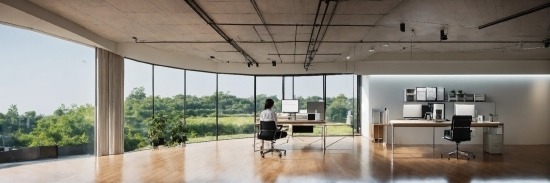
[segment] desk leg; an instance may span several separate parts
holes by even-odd
[[[432,155],[435,155],[435,127],[433,127],[433,131],[432,132],[433,136],[432,147]]]
[[[326,130],[327,132],[326,128],[328,127],[324,126],[323,127],[323,152],[325,155],[326,151]]]
[[[254,136],[251,138],[254,138],[254,144],[253,142],[252,147],[254,147],[253,151],[254,150],[255,153],[256,151],[256,124],[254,124]]]
[[[394,150],[394,141],[395,143],[394,136],[394,127],[392,124],[392,156],[393,158]]]

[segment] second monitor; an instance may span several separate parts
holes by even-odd
[[[298,113],[299,111],[299,104],[298,100],[282,100],[282,109],[281,107],[282,112],[287,113]]]

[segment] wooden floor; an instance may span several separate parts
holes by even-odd
[[[289,143],[278,146],[288,150],[287,156],[280,159],[275,155],[268,154],[263,160],[258,153],[253,151],[253,139],[244,139],[190,144],[185,147],[169,148],[128,153],[121,155],[96,158],[92,157],[43,162],[0,169],[0,182],[127,182],[131,183],[136,182],[395,182],[406,181],[430,182],[512,181],[550,182],[550,145],[524,146],[505,146],[503,155],[491,155],[482,153],[481,145],[460,146],[465,150],[474,152],[477,156],[475,160],[440,159],[440,152],[453,150],[453,145],[437,146],[434,151],[430,146],[419,146],[399,147],[393,157],[390,151],[382,144],[369,143],[364,137],[347,137],[330,147],[325,155],[320,149],[320,141],[313,137],[292,138]],[[329,144],[340,138],[332,137],[327,140]]]

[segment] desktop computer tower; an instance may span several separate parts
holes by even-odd
[[[445,118],[445,109],[444,104],[433,104],[433,119],[436,120],[444,120]]]

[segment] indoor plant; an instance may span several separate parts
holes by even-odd
[[[184,147],[188,140],[187,135],[186,137],[187,129],[185,122],[182,120],[174,119],[175,123],[171,123],[174,125],[171,127],[170,134],[170,144],[173,145],[177,145],[182,144]]]
[[[167,122],[167,119],[165,115],[157,113],[150,118],[149,118],[147,122],[148,128],[148,135],[153,147],[156,147],[160,145],[164,145],[165,143],[164,139],[165,135],[165,131]]]

